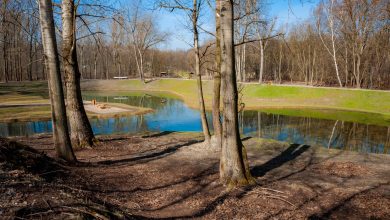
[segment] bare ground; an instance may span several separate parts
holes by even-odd
[[[76,152],[80,164],[69,166],[58,160],[51,159],[55,154],[50,136],[46,135],[27,138],[17,138],[18,142],[29,145],[36,151],[5,140],[0,141],[0,216],[5,219],[72,219],[76,218],[97,219],[161,219],[165,218],[238,219],[390,219],[390,156],[353,153],[270,141],[254,138],[247,138],[244,143],[247,147],[252,172],[260,185],[226,192],[224,187],[219,184],[218,163],[219,152],[205,148],[200,142],[201,134],[177,133],[164,132],[159,134],[128,136],[124,135],[99,137],[99,142],[95,148]],[[48,156],[37,153],[44,151]]]

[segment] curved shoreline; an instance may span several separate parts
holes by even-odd
[[[250,83],[239,84],[244,86],[242,91],[243,101],[246,105],[246,109],[251,110],[266,108],[304,108],[337,110],[352,111],[368,113],[379,114],[390,117],[390,92],[378,90],[363,90],[351,89],[312,87],[307,87],[284,85],[261,85]],[[196,109],[198,108],[198,102],[196,90],[196,85],[194,80],[165,79],[163,80],[157,80],[144,84],[136,80],[123,80],[119,81],[109,80],[98,80],[82,81],[82,87],[83,91],[116,92],[134,92],[138,91],[155,92],[163,92],[178,96],[189,106]],[[212,85],[211,81],[204,81],[204,95],[207,109],[211,109],[212,93]]]
[[[89,119],[100,118],[108,118],[124,116],[140,115],[149,113],[155,110],[148,108],[144,108],[116,103],[100,103],[106,105],[109,107],[113,107],[119,110],[119,111],[112,112],[108,111],[109,112],[102,113],[91,111],[86,110],[87,115]],[[28,115],[28,114],[19,117],[14,115],[8,118],[0,118],[0,123],[28,122],[35,121],[47,121],[51,120],[50,108],[47,111],[40,112],[37,116]],[[3,108],[19,108],[46,107],[51,108],[49,104],[13,104],[11,105],[0,105],[0,109]]]
[[[355,112],[373,114],[379,114],[385,116],[390,116],[390,112],[386,113],[377,111],[373,111],[357,109],[353,108],[347,108],[331,106],[313,105],[274,105],[270,104],[260,105],[249,104],[245,103],[245,110],[252,110],[275,109],[302,109],[323,110],[346,111],[351,112]],[[92,90],[83,90],[83,92],[95,92],[102,93],[100,92],[117,93],[124,93],[143,92],[145,93],[150,92],[159,93],[157,92],[169,93],[176,96],[191,108],[195,109],[199,109],[198,105],[192,102],[185,96],[177,92],[166,90],[154,90],[156,89],[148,90],[142,90],[138,89],[134,90],[130,89],[128,90],[96,90],[90,89]],[[206,110],[211,110],[210,103],[206,103]]]
[[[386,91],[348,89],[334,88],[312,87],[293,85],[260,85],[252,83],[245,83],[242,92],[242,102],[246,104],[245,110],[254,110],[282,112],[288,112],[290,116],[304,116],[301,112],[310,112],[310,117],[326,119],[341,120],[348,117],[348,121],[369,124],[374,124],[386,126],[390,126],[390,92]],[[194,80],[167,79],[161,79],[144,84],[138,80],[84,80],[81,84],[83,92],[106,95],[121,95],[134,95],[134,93],[156,93],[162,97],[175,98],[182,100],[188,106],[193,109],[198,109],[198,100],[196,90],[196,84]],[[4,98],[0,103],[0,111],[6,112],[4,115],[11,119],[8,115],[18,117],[11,111],[7,112],[6,108],[13,108],[33,107],[40,110],[48,106],[48,100],[44,96],[36,94],[44,93],[46,87],[45,82],[33,82],[34,88],[38,84],[40,90],[34,90],[34,93],[30,94],[30,88],[26,82],[21,88],[19,85],[11,83],[8,87],[3,89],[0,97]],[[204,83],[204,93],[207,110],[211,110],[212,92],[212,81],[205,80]],[[42,111],[35,114],[31,114],[35,120],[37,115],[42,115]],[[22,115],[28,115],[27,111],[21,109]],[[326,111],[333,111],[326,115],[323,113]],[[30,99],[32,99],[35,103],[31,103]],[[7,100],[9,95],[11,101]],[[314,113],[316,110],[318,114]]]
[[[324,111],[333,111],[333,113],[338,112],[345,115],[356,114],[366,114],[372,117],[374,119],[368,122],[363,120],[359,116],[359,120],[344,120],[347,121],[368,124],[383,126],[390,126],[390,113],[386,114],[379,112],[361,110],[344,108],[332,107],[326,106],[294,105],[268,105],[256,106],[252,105],[244,107],[246,111],[262,111],[267,112],[267,110],[272,111],[285,110],[287,111],[292,110],[315,111],[319,112]],[[191,100],[187,98],[183,95],[176,92],[169,91],[165,90],[139,90],[141,89],[134,90],[128,89],[130,90],[114,90],[106,91],[84,90],[82,91],[88,93],[90,92],[96,94],[103,93],[106,95],[133,95],[130,93],[135,93],[139,92],[144,93],[157,93],[156,95],[163,97],[169,98],[173,97],[179,99],[185,103],[189,107],[193,109],[198,110],[199,109],[197,103],[191,102]],[[321,116],[314,117],[311,115],[312,118],[326,119],[333,120],[341,120],[340,118],[334,117],[333,118],[331,114],[327,117]],[[206,110],[211,112],[211,106],[209,102],[206,102]],[[290,114],[285,114],[283,115],[296,116],[300,116],[302,115]]]

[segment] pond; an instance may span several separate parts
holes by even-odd
[[[379,153],[390,154],[390,126],[380,125],[372,125],[361,123],[338,120],[321,119],[317,118],[311,114],[305,115],[303,109],[298,116],[292,116],[284,115],[282,110],[265,110],[261,111],[244,111],[239,114],[240,131],[245,136],[259,137],[300,144],[313,145],[319,145],[325,147],[362,152]],[[100,95],[84,94],[84,100],[92,100],[94,97],[99,102],[114,102],[155,109],[155,111],[151,113],[143,115],[101,119],[97,118],[91,118],[90,120],[94,133],[98,135],[121,134],[144,132],[176,131],[195,132],[201,131],[201,124],[199,111],[190,108],[180,99],[163,97],[152,93],[136,93],[116,96],[114,95],[104,96]],[[28,136],[43,133],[48,133],[52,131],[52,126],[50,121],[35,121],[31,122],[22,122],[0,123],[0,136],[6,137],[15,136]],[[332,111],[316,110],[322,113],[316,115],[332,114]],[[211,114],[208,112],[208,120],[212,129]]]

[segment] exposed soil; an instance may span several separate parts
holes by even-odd
[[[70,166],[56,159],[50,135],[46,135],[16,139],[20,144],[4,140],[0,140],[0,217],[7,219],[62,219],[85,218],[108,219],[191,218],[214,219],[390,219],[390,155],[360,154],[277,142],[248,137],[244,142],[247,147],[250,165],[259,185],[243,189],[237,189],[227,192],[223,186],[219,184],[218,163],[219,152],[205,148],[200,142],[201,134],[177,133],[164,132],[159,134],[127,136],[129,135],[99,137],[99,141],[94,149],[86,149],[76,152],[79,164]],[[30,145],[32,149],[23,145]]]

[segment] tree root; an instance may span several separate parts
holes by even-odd
[[[281,191],[268,188],[260,187],[248,193],[249,195],[254,194],[258,195],[257,196],[257,197],[264,196],[264,197],[278,200],[282,201],[296,208],[296,205],[287,200],[288,196],[284,194],[287,194]],[[274,193],[271,193],[272,192]]]

